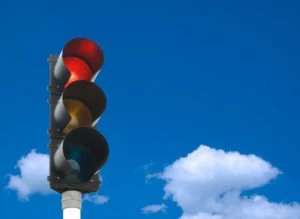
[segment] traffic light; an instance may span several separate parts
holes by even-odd
[[[50,139],[50,175],[48,179],[50,183],[50,187],[54,190],[61,193],[68,190],[76,190],[85,193],[94,192],[98,190],[100,183],[98,172],[108,159],[109,150],[107,142],[103,135],[96,130],[96,124],[104,112],[106,105],[106,98],[104,93],[94,82],[103,65],[104,59],[103,53],[100,47],[94,42],[85,38],[75,38],[68,42],[64,47],[59,56],[53,55],[49,57],[50,67],[50,84],[49,88],[50,94],[50,127],[49,131]]]

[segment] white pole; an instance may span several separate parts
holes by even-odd
[[[77,191],[69,190],[71,191],[66,191],[62,193],[62,203],[63,215],[63,219],[80,219],[81,217],[81,210],[82,204],[81,193]]]

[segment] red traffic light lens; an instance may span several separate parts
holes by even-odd
[[[92,77],[92,72],[89,66],[82,60],[76,57],[64,57],[63,60],[65,65],[71,74],[69,79],[65,85],[66,88],[69,84],[74,82],[78,80],[85,80],[90,81]]]
[[[70,73],[70,77],[65,86],[66,87],[71,83],[78,80],[86,80],[90,81],[95,74],[100,70],[103,64],[104,60],[104,56],[102,51],[100,47],[94,42],[88,39],[84,38],[75,38],[67,43],[64,48],[62,54],[63,63]]]

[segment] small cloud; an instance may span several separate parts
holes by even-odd
[[[47,178],[49,174],[49,156],[46,154],[37,153],[33,150],[28,154],[19,160],[16,167],[20,170],[20,175],[9,175],[9,180],[8,184],[6,188],[12,190],[16,191],[18,196],[20,200],[27,201],[29,200],[29,196],[33,194],[37,194],[46,195],[54,192],[49,188],[49,184]]]
[[[97,205],[101,205],[107,203],[109,199],[109,197],[100,195],[95,194],[97,195],[86,195],[83,197],[83,201],[87,201]]]
[[[153,173],[151,174],[147,174],[146,177],[147,182],[148,181],[152,179],[155,179],[163,177],[162,176],[162,174],[160,173]]]
[[[149,169],[149,168],[153,166],[154,162],[153,161],[149,161],[151,162],[145,164],[140,167],[140,169],[144,170],[146,173]]]
[[[148,174],[151,167],[153,166],[154,162],[152,161],[149,162],[139,167],[139,171],[140,170],[145,174],[150,175]],[[145,183],[149,183],[150,179],[146,178],[145,181]]]
[[[142,213],[144,214],[157,213],[161,212],[165,212],[167,208],[167,206],[163,203],[164,204],[159,204],[149,205],[142,208],[141,209]]]
[[[149,182],[153,179],[161,178],[161,173],[153,173],[151,174],[147,174],[145,180],[146,183],[151,183]]]

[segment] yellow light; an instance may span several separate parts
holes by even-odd
[[[70,121],[64,129],[63,131],[66,135],[67,134],[74,129],[78,127],[89,127],[92,125],[93,121],[92,115],[91,114],[88,108],[81,102],[77,100],[74,100],[68,99],[63,101],[65,106],[71,117],[71,119]]]

